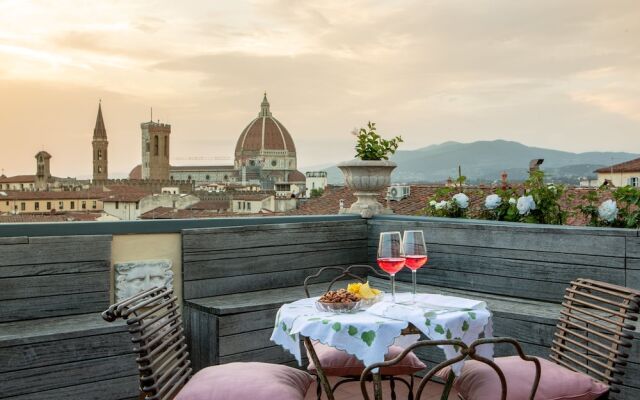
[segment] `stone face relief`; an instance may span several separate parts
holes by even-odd
[[[144,260],[123,262],[114,264],[115,274],[115,279],[116,301],[121,301],[153,287],[157,287],[166,286],[171,289],[173,281],[173,274],[171,261],[166,259],[159,260]]]

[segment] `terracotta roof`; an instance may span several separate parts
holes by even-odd
[[[228,210],[230,207],[230,200],[203,200],[186,208],[192,210]]]
[[[93,190],[89,190],[85,191],[0,191],[0,200],[45,200],[52,199],[50,200],[69,199],[99,199],[105,194],[101,191]]]
[[[138,202],[143,198],[151,194],[151,191],[139,187],[135,187],[124,185],[112,185],[105,187],[105,192],[102,193],[101,201],[106,202],[112,202],[116,201],[125,202]]]
[[[268,198],[274,196],[274,194],[262,193],[249,193],[245,194],[239,193],[241,194],[233,194],[232,196],[232,200],[258,201],[260,201]]]
[[[295,171],[289,173],[288,180],[288,182],[306,182],[306,176],[302,173],[299,171],[295,170]]]
[[[139,217],[142,219],[187,219],[210,218],[234,215],[236,214],[221,213],[211,210],[185,209],[180,210],[169,207],[158,207],[143,214]]]
[[[640,172],[640,158],[639,158],[610,166],[601,168],[595,171],[597,173],[610,173],[612,170],[614,173],[627,172]]]
[[[142,179],[142,168],[141,164],[137,164],[130,172],[129,175],[129,179],[134,180],[138,180]]]
[[[321,197],[309,199],[301,203],[298,209],[289,211],[286,215],[324,215],[339,214],[339,202],[343,198],[345,207],[348,207],[357,200],[349,188],[340,186],[327,186]],[[410,185],[411,189],[410,196],[402,200],[386,202],[386,187],[378,197],[378,201],[391,207],[395,214],[404,215],[424,215],[423,211],[429,201],[435,194],[436,190],[443,187],[443,185]],[[484,186],[464,187],[464,192],[470,197],[470,218],[482,210],[486,196],[495,192],[495,188]],[[576,188],[568,188],[562,200],[565,210],[572,211],[579,205],[584,203],[582,196],[592,189]],[[567,225],[583,225],[587,223],[586,218],[581,214],[571,212],[567,220]],[[604,192],[601,196],[601,201],[611,197]],[[517,192],[523,192],[524,188],[516,187]]]
[[[238,139],[235,151],[236,158],[241,157],[245,151],[254,153],[263,150],[287,150],[294,153],[296,152],[295,146],[292,137],[284,126],[272,116],[269,107],[270,107],[265,95],[261,105],[262,109],[258,117],[250,122],[242,132]]]
[[[94,221],[101,216],[101,213],[90,213],[55,213],[31,214],[0,215],[0,223],[27,223],[50,222],[59,222],[82,221]]]
[[[35,182],[36,178],[36,175],[20,175],[8,177],[3,175],[1,176],[0,177],[0,183],[31,183]]]

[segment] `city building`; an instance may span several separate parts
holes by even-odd
[[[626,186],[628,185],[636,187],[640,186],[640,158],[601,168],[595,171],[597,175],[598,187],[606,182],[616,187]]]
[[[101,108],[101,103],[100,101],[93,136],[92,146],[93,152],[93,182],[108,180],[108,143],[106,131]]]
[[[317,191],[324,191],[324,190],[328,184],[327,173],[326,171],[310,171],[305,173],[306,179],[306,188],[308,191],[307,195],[310,196],[312,191],[316,190]]]
[[[104,213],[119,220],[134,220],[139,219],[141,215],[159,207],[175,209],[183,209],[200,202],[199,198],[193,195],[187,194],[180,194],[176,188],[165,188],[164,193],[153,193],[143,188],[137,188],[125,185],[111,186],[103,194],[102,200]]]
[[[36,164],[36,174],[32,175],[22,175],[10,176],[0,175],[0,190],[11,191],[64,191],[86,189],[89,185],[88,181],[77,180],[76,178],[63,178],[52,176],[50,170],[50,159],[53,157],[47,152],[43,150],[35,154]]]
[[[171,125],[158,122],[149,121],[141,124],[142,136],[141,134],[142,144],[141,148],[142,150],[142,179],[147,180],[170,180],[170,143]]]
[[[86,211],[99,212],[104,208],[101,199],[103,196],[103,192],[92,190],[84,191],[0,191],[0,214],[6,214],[37,213],[49,213],[53,212],[57,213],[74,211]]]

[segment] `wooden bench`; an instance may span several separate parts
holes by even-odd
[[[238,227],[184,230],[183,236],[184,320],[195,370],[209,365],[239,361],[258,361],[293,364],[294,357],[269,340],[277,309],[284,303],[305,297],[302,285],[305,278],[326,266],[345,266],[363,263],[367,256],[367,224],[363,219],[340,222],[325,222],[278,224]]]
[[[95,236],[27,237],[0,238],[0,397],[18,400],[90,398],[95,399],[137,399],[137,372],[128,335],[123,325],[106,324],[99,314],[109,306],[111,235]]]

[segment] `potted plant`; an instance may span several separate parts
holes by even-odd
[[[346,185],[353,191],[358,200],[348,208],[342,209],[340,213],[356,213],[365,218],[369,218],[376,214],[388,214],[392,211],[379,203],[376,198],[384,187],[389,186],[391,173],[397,165],[389,160],[389,155],[394,154],[402,140],[399,135],[389,140],[383,139],[376,131],[375,123],[369,121],[367,127],[353,133],[357,137],[356,150],[356,159],[338,164],[338,168],[344,173]]]

